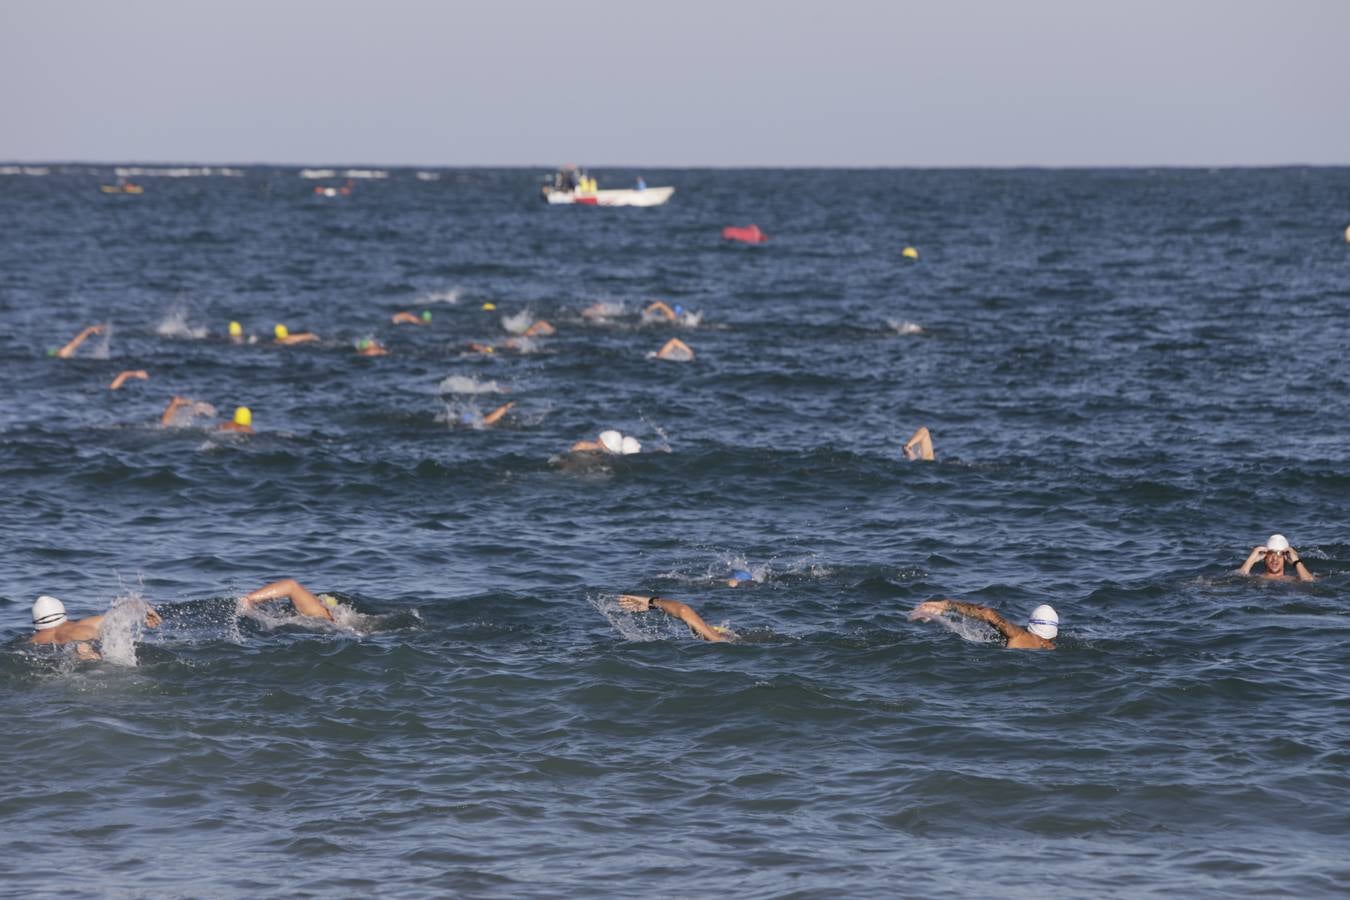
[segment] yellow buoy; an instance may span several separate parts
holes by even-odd
[[[902,251],[902,256],[909,259],[918,259],[919,257],[918,251],[913,246],[907,246]]]
[[[491,311],[496,309],[495,304],[490,302],[485,302],[482,306],[483,310]]]

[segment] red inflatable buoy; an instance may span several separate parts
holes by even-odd
[[[767,241],[768,237],[761,231],[757,225],[752,224],[746,227],[728,226],[722,230],[722,239],[740,241],[750,243],[761,243]]]

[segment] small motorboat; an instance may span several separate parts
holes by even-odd
[[[550,205],[625,206],[656,206],[666,203],[675,191],[674,187],[648,187],[640,177],[637,186],[630,189],[599,189],[597,180],[575,165],[566,165],[557,171],[550,182],[546,181],[541,187],[541,198]]]

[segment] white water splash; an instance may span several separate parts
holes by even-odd
[[[99,632],[99,649],[104,660],[112,664],[130,667],[136,667],[135,646],[144,633],[146,616],[152,609],[137,593],[116,598],[109,610],[104,615]]]
[[[458,287],[436,291],[424,291],[416,296],[416,305],[431,305],[435,304],[456,305],[460,302],[462,291]]]
[[[501,386],[494,380],[481,381],[474,377],[470,376],[451,375],[442,380],[438,386],[438,392],[442,394],[499,394],[510,393],[509,389]]]
[[[187,320],[187,312],[185,308],[176,306],[170,309],[156,326],[156,333],[164,337],[201,340],[208,336],[208,329],[204,326],[191,326]]]
[[[916,335],[925,333],[924,329],[918,324],[907,320],[888,319],[886,319],[888,326],[898,334],[903,335]]]
[[[527,331],[534,322],[534,318],[532,313],[529,309],[525,309],[514,315],[503,316],[501,320],[502,325],[505,330],[513,334],[520,335]]]

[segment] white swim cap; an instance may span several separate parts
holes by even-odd
[[[46,630],[54,628],[67,621],[67,617],[63,603],[57,598],[43,594],[37,598],[32,608],[32,617],[34,626],[38,630]]]
[[[1029,620],[1028,631],[1047,640],[1051,640],[1056,637],[1058,630],[1059,617],[1054,609],[1050,605],[1043,604],[1034,609]]]
[[[609,452],[613,454],[618,454],[622,452],[622,436],[620,432],[615,430],[606,430],[599,433],[599,441],[604,448]]]
[[[1290,545],[1287,539],[1281,534],[1272,534],[1265,543],[1265,549],[1279,553],[1290,549]]]
[[[631,436],[624,436],[621,445],[621,452],[626,455],[641,453],[641,445],[638,440]]]

